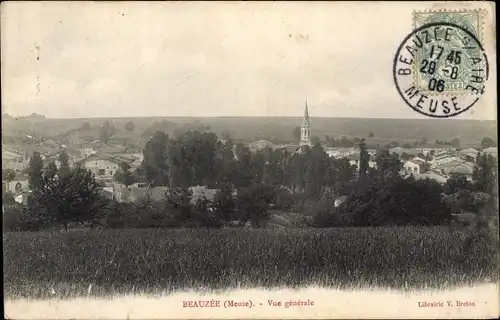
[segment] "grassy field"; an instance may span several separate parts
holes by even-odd
[[[62,232],[4,233],[4,291],[7,298],[71,297],[87,295],[98,296],[125,293],[151,293],[192,290],[264,287],[302,287],[311,285],[343,289],[384,288],[415,289],[448,287],[497,279],[498,251],[479,240],[475,241],[471,249],[465,249],[467,231],[450,231],[445,227],[422,228],[421,227],[366,229],[359,228],[339,229],[235,229],[214,230],[166,229],[122,230],[83,230]]]

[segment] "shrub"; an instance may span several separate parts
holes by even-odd
[[[337,210],[333,210],[333,204],[331,211],[327,208],[319,210],[315,226],[320,226],[321,221],[327,226],[346,224],[356,226],[412,225],[442,225],[450,221],[451,213],[442,196],[442,189],[440,185],[430,180],[415,180],[410,178],[408,179],[380,180],[371,180],[358,187]]]
[[[33,211],[29,210],[26,206],[18,203],[11,204],[4,204],[3,223],[5,231],[32,231],[39,230],[44,227],[48,227],[49,225],[41,220],[37,218]]]

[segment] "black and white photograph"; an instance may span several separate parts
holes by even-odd
[[[6,1],[1,3],[2,180],[4,319],[298,319],[497,318],[499,314],[499,242],[496,20],[494,2],[410,2],[302,1],[292,2]]]

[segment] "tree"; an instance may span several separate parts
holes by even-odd
[[[183,224],[189,226],[196,226],[198,223],[198,217],[191,203],[192,197],[192,192],[188,188],[180,187],[171,187],[166,193],[164,199],[164,203],[166,206],[166,211],[170,211],[171,219],[173,223],[179,224]]]
[[[213,228],[218,228],[223,226],[223,222],[219,214],[213,210],[212,206],[210,201],[205,198],[201,199],[197,199],[195,203],[193,208],[196,218],[196,226],[200,227]]]
[[[460,148],[460,140],[458,137],[453,139],[448,143],[451,145],[457,148]]]
[[[276,187],[284,184],[284,165],[286,155],[279,150],[275,150],[266,147],[262,152],[264,156],[263,170],[262,179],[264,183],[269,184]]]
[[[216,164],[215,162],[216,170],[216,181],[223,184],[228,183],[232,181],[235,175],[237,166],[237,161],[234,156],[233,151],[233,143],[229,136],[229,139],[225,139],[225,143],[219,141],[216,146]]]
[[[473,180],[477,190],[481,192],[484,192],[490,195],[495,195],[496,191],[497,183],[497,163],[494,157],[485,153],[478,153],[476,160],[476,166],[473,173]]]
[[[488,137],[484,137],[481,142],[481,148],[484,149],[491,147],[496,147],[496,143],[495,142],[492,138]]]
[[[270,217],[268,210],[270,204],[274,196],[272,187],[261,183],[256,183],[248,187],[241,188],[238,193],[236,204],[239,219],[242,223],[250,221],[253,227],[258,227],[262,226]]]
[[[407,149],[411,149],[413,146],[412,145],[408,143],[404,143],[402,146],[402,148]]]
[[[425,137],[424,137],[420,140],[419,144],[420,146],[424,146],[428,143],[428,139]]]
[[[85,122],[81,125],[80,130],[87,130],[91,129],[91,126],[89,122]]]
[[[377,170],[376,170],[378,178],[383,180],[392,179],[400,177],[399,173],[403,165],[399,158],[399,156],[395,153],[389,155],[389,150],[385,149],[378,152],[376,158]]]
[[[16,175],[15,171],[11,169],[4,169],[6,170],[2,170],[2,180],[8,182],[10,182],[14,180]]]
[[[62,176],[69,174],[70,170],[69,161],[69,157],[66,151],[64,150],[60,153],[59,158],[60,164],[59,171],[59,175]]]
[[[115,132],[115,128],[113,126],[109,121],[105,121],[102,125],[100,129],[99,136],[101,140],[101,141],[106,142],[112,137]]]
[[[319,137],[315,135],[316,136],[312,136],[311,139],[311,143],[312,145],[316,145],[321,143],[321,141]]]
[[[445,188],[448,193],[456,193],[462,190],[466,190],[468,186],[468,182],[466,177],[464,174],[456,173],[452,173],[450,177],[448,179],[445,185]]]
[[[54,161],[51,161],[48,165],[45,171],[45,172],[44,176],[48,179],[53,179],[57,175],[58,171],[57,167]]]
[[[297,141],[299,141],[301,137],[301,127],[298,126],[293,129],[292,134],[293,138]]]
[[[197,131],[188,131],[170,142],[168,150],[169,164],[171,170],[170,181],[170,186],[179,186],[186,187],[194,185],[214,185],[216,175],[217,159],[216,148],[217,150],[217,137],[214,133],[210,133]]]
[[[372,180],[361,190],[349,196],[344,204],[340,206],[338,214],[345,216],[348,224],[356,226],[412,225],[440,225],[448,223],[451,218],[451,213],[444,201],[441,195],[443,190],[439,183],[429,179],[421,180],[416,180],[412,178],[381,181],[382,180]]]
[[[311,209],[312,220],[310,224],[311,226],[319,228],[333,227],[337,227],[344,226],[346,223],[341,212],[335,205],[335,199],[329,198],[324,198],[317,202]]]
[[[215,209],[219,216],[225,221],[230,221],[234,218],[234,214],[236,206],[235,201],[233,198],[233,189],[231,185],[226,183],[220,185],[218,190],[214,196],[213,203]]]
[[[97,219],[101,209],[107,205],[107,201],[102,197],[101,192],[102,188],[94,179],[92,172],[80,167],[77,167],[66,175],[61,177],[44,176],[43,179],[42,187],[33,190],[33,205],[36,209],[38,218],[46,222],[53,222],[60,223],[67,230],[69,223],[75,222],[76,223],[88,222],[97,223]]]
[[[126,162],[121,162],[120,165],[119,170],[116,171],[114,175],[114,180],[125,185],[127,187],[132,184],[136,182],[135,178],[130,170],[131,169],[130,165]]]
[[[2,204],[5,205],[11,205],[15,204],[15,200],[14,195],[12,192],[8,191],[4,192],[3,191],[2,200]]]
[[[34,152],[32,157],[30,158],[29,163],[28,172],[29,182],[28,182],[30,190],[35,190],[40,189],[43,185],[42,173],[43,167],[43,162],[41,158],[40,153],[36,152]]]
[[[373,132],[370,132],[368,136],[370,139],[373,139],[375,136]]]
[[[405,152],[404,151],[401,155],[401,159],[405,161],[407,161],[411,159],[413,157],[411,156]]]
[[[303,165],[304,165],[303,169],[298,169],[302,172],[304,172],[304,190],[307,196],[316,199],[320,197],[327,184],[328,175],[331,163],[329,156],[325,152],[323,148],[319,145],[315,145],[311,148],[306,150],[303,155],[304,159]]]
[[[224,131],[221,136],[223,137],[221,138],[227,141],[233,140],[232,139],[230,132]]]
[[[369,166],[369,160],[370,156],[367,151],[364,139],[361,139],[360,143],[359,144],[360,155],[359,174],[360,179],[364,179],[366,177],[368,168]]]
[[[145,170],[146,180],[153,186],[169,186],[169,170],[168,147],[169,143],[168,134],[158,131],[147,142],[143,151],[144,158],[142,162],[142,166]]]
[[[125,130],[129,132],[131,132],[135,130],[135,126],[136,127],[134,122],[133,121],[129,121],[127,122],[126,122],[125,126]]]
[[[356,172],[357,168],[351,165],[346,157],[341,159],[331,159],[331,163],[330,168],[328,171],[329,173],[327,185],[332,186],[338,195],[347,195],[350,191],[348,187],[350,183],[355,177]]]

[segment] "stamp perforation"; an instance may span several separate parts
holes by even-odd
[[[484,38],[484,32],[485,18],[487,15],[487,11],[483,9],[479,8],[470,9],[458,8],[446,8],[432,9],[428,9],[418,10],[412,10],[412,23],[414,31],[417,27],[417,21],[416,16],[419,14],[449,13],[474,13],[474,12],[478,14],[478,36],[481,43]],[[450,90],[446,93],[440,93],[428,91],[425,95],[432,96],[439,96],[443,95],[450,96],[462,96],[468,94],[468,92],[461,90]],[[415,87],[419,88],[416,63],[412,64],[413,76],[413,82]]]
[[[466,21],[463,21],[464,17],[456,17],[470,28],[463,26],[456,22],[454,17],[445,15],[441,21],[439,16],[426,20],[426,16],[420,21],[421,26],[414,20],[414,25],[418,27],[408,34],[399,47],[394,60],[393,70],[396,87],[404,101],[414,110],[428,116],[442,118],[454,116],[464,112],[471,108],[485,91],[485,82],[488,78],[488,61],[482,44],[478,38],[476,29],[482,19],[478,16],[465,17]],[[423,76],[422,80],[428,81],[429,88],[418,86],[420,72]],[[448,69],[447,73],[435,73],[431,70],[442,68],[453,67],[453,72]],[[415,61],[419,59],[426,59],[421,68]],[[451,77],[449,72],[456,73],[460,67],[460,77],[455,76]],[[458,53],[462,52],[462,47],[465,51],[458,57]],[[448,62],[444,64],[443,56]],[[412,72],[411,77],[405,78]]]

